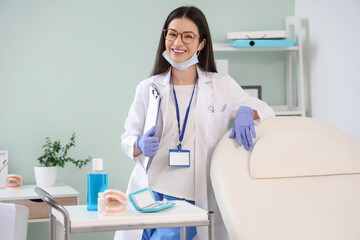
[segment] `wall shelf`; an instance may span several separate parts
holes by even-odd
[[[247,52],[286,52],[286,101],[285,105],[275,106],[270,106],[274,109],[276,116],[306,116],[305,101],[305,95],[303,61],[301,35],[301,19],[296,16],[292,16],[285,19],[286,33],[286,38],[294,40],[295,46],[293,47],[231,47],[229,43],[213,43],[213,52],[232,52],[236,53]],[[293,76],[294,66],[296,69],[296,76]],[[294,58],[296,62],[292,62]]]

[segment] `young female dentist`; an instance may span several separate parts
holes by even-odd
[[[215,200],[209,176],[210,162],[213,151],[220,138],[224,135],[228,128],[229,121],[235,117],[234,126],[230,138],[235,138],[238,144],[248,150],[253,146],[252,138],[255,138],[254,120],[261,120],[275,115],[273,111],[264,101],[251,97],[229,76],[217,73],[214,59],[210,31],[204,14],[198,8],[186,6],[177,8],[170,13],[166,20],[162,29],[154,68],[151,77],[143,81],[137,86],[134,100],[130,108],[127,120],[125,122],[125,132],[122,136],[122,149],[130,158],[137,162],[130,179],[127,191],[128,194],[147,187],[153,190],[157,201],[165,198],[170,200],[183,198],[201,208],[215,212],[215,239],[227,239],[227,234]],[[150,229],[142,231],[125,231],[116,233],[115,239],[179,239],[180,228],[168,228],[166,229]],[[143,135],[143,131],[146,118],[150,87],[154,82],[162,96],[157,124]],[[202,227],[198,228],[192,227],[187,229],[187,239],[207,239],[207,228]],[[179,149],[189,160],[190,164],[175,164],[176,166],[169,165],[169,157],[172,161]],[[147,174],[138,161],[145,156],[154,158]]]

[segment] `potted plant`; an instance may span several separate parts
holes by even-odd
[[[90,156],[83,160],[76,160],[73,158],[67,156],[70,148],[75,147],[75,134],[74,132],[68,143],[62,148],[61,144],[59,140],[52,142],[48,136],[46,139],[46,144],[41,147],[44,149],[44,154],[38,158],[40,166],[35,166],[34,169],[35,177],[37,185],[41,187],[53,186],[55,184],[56,180],[57,166],[64,168],[65,164],[69,162],[80,168],[92,161]]]

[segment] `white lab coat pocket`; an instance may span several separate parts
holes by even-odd
[[[219,104],[215,105],[211,103],[208,107],[209,125],[209,140],[212,142],[216,142],[221,138],[224,131],[224,128],[226,128],[227,123],[225,123],[227,120],[227,104]]]

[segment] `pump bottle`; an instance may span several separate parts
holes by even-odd
[[[103,171],[103,159],[93,159],[92,165],[93,167],[93,171],[89,173],[88,172],[87,183],[87,210],[90,211],[97,211],[98,207],[98,194],[99,192],[103,192],[108,189],[108,175],[107,173]]]

